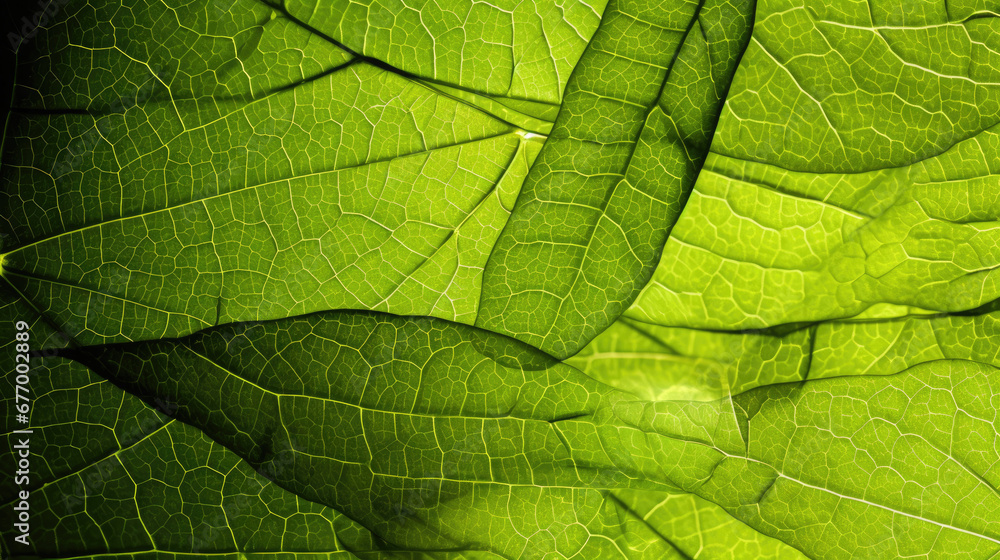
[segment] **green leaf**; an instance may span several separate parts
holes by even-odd
[[[808,2],[770,0],[759,4],[754,34],[734,81],[708,158],[685,210],[672,232],[654,275],[626,316],[662,325],[732,330],[851,317],[880,317],[973,309],[1000,297],[1000,231],[995,227],[1000,202],[995,189],[1000,149],[1000,63],[995,54],[1000,21],[985,5],[949,2]]]
[[[313,553],[313,558],[376,558],[380,544],[357,524],[329,508],[296,497],[256,473],[233,452],[214,442],[191,426],[169,418],[177,404],[159,400],[152,408],[72,361],[50,358],[36,362],[32,378],[33,402],[31,449],[44,451],[45,461],[32,462],[30,490],[32,552],[39,557],[97,557],[112,554],[119,558],[169,558],[186,554],[204,554],[226,559],[266,558],[281,553]],[[0,486],[5,526],[12,526],[11,511],[18,488],[9,476]],[[6,441],[12,446],[25,436],[7,433]],[[65,416],[65,410],[75,410],[75,417]],[[20,546],[5,539],[5,546]]]
[[[715,151],[742,160],[763,161],[785,168],[808,172],[857,172],[908,166],[938,154],[1000,122],[1000,60],[997,56],[997,10],[994,2],[958,2],[928,1],[903,4],[889,0],[835,2],[831,1],[762,0],[752,38],[725,110],[733,122],[719,129]]]
[[[421,549],[463,547],[493,550],[506,557],[540,557],[548,551],[568,557],[584,549],[583,557],[602,557],[583,533],[567,530],[554,549],[536,546],[518,524],[562,501],[581,511],[600,511],[600,489],[684,491],[713,502],[762,534],[780,539],[811,556],[836,557],[958,554],[982,558],[1000,551],[1000,509],[994,422],[998,377],[996,367],[965,360],[931,360],[894,375],[841,377],[763,387],[712,402],[642,401],[604,385],[521,343],[469,327],[432,319],[411,319],[361,312],[330,312],[277,321],[216,327],[183,339],[121,344],[62,351],[144,399],[178,403],[176,418],[198,427],[284,489],[344,513],[396,547]]]
[[[5,465],[15,464],[15,443],[30,435],[30,481],[0,480],[0,551],[5,558],[494,559],[1000,558],[1000,237],[997,181],[1000,134],[1000,6],[984,1],[697,0],[443,1],[99,0],[50,3],[19,43],[13,100],[0,151],[0,355]],[[18,492],[30,490],[31,545],[15,542]],[[12,412],[23,400],[28,386],[28,421]]]
[[[464,500],[471,500],[473,509],[497,512],[502,503],[491,501],[492,494],[504,494],[504,508],[518,507],[526,515],[511,517],[509,527],[494,521],[479,541],[450,549],[427,551],[400,549],[372,535],[342,513],[292,494],[269,480],[295,464],[288,454],[256,473],[231,450],[172,417],[189,408],[163,396],[147,396],[148,404],[93,374],[79,363],[51,357],[33,362],[32,445],[44,450],[45,461],[34,470],[29,487],[32,504],[45,504],[33,510],[32,552],[41,557],[88,557],[111,554],[121,558],[168,558],[188,554],[208,554],[224,558],[266,558],[283,552],[318,558],[379,558],[384,557],[427,558],[469,558],[540,557],[548,551],[557,557],[644,558],[685,558],[657,527],[635,516],[633,506],[597,490],[526,486],[481,491],[481,497],[453,497],[457,503],[449,506],[426,479],[400,494],[401,501],[386,504],[394,523],[419,526],[419,516],[430,510],[462,517],[450,523],[470,522]],[[216,332],[236,350],[258,331],[254,328]],[[723,528],[738,529],[739,522],[725,520],[725,514],[700,500],[696,514],[713,517]],[[18,488],[9,477],[0,486],[5,517]],[[732,546],[727,537],[709,529],[701,536],[721,548]],[[456,453],[472,455],[469,439],[458,442]],[[671,507],[685,511],[686,503],[674,500]],[[11,445],[20,436],[6,432]],[[512,356],[523,355],[515,344]],[[101,405],[77,407],[76,402]],[[767,542],[759,534],[748,538]],[[457,468],[461,461],[451,461],[450,468]]]
[[[732,517],[717,505],[693,494],[650,492],[623,490],[614,493],[622,508],[645,523],[663,539],[671,543],[686,559],[737,560],[748,558],[760,560],[804,560],[809,557],[782,542],[759,533]]]
[[[551,134],[527,178],[512,215],[495,247],[486,269],[480,313],[476,325],[519,338],[558,357],[570,356],[606,327],[635,299],[660,259],[660,252],[702,165],[730,80],[749,37],[755,2],[718,0],[679,2],[666,9],[658,2],[611,0],[595,34],[568,83],[565,99]]]
[[[493,97],[507,98],[500,102],[523,106],[524,100],[558,107],[567,80],[598,25],[607,0],[574,0],[564,3],[503,2],[496,5],[466,0],[410,5],[394,0],[366,0],[359,2],[322,2],[315,0],[293,0],[283,4],[291,15],[353,50],[433,82],[449,84]]]
[[[551,358],[512,340],[462,326],[428,319],[412,320],[366,313],[332,312],[265,323],[224,325],[177,341],[164,340],[80,349],[68,353],[148,402],[156,398],[179,404],[175,416],[200,428],[285,489],[345,513],[398,547],[493,549],[507,557],[518,557],[525,547],[556,546],[519,537],[532,523],[545,523],[527,514],[540,503],[551,503],[552,524],[574,513],[554,506],[584,498],[579,506],[598,514],[604,500],[588,484],[601,488],[623,481],[624,475],[572,463],[560,426],[561,421],[590,413],[597,407],[604,389]],[[491,521],[494,507],[510,508],[507,517]],[[583,541],[562,544],[579,549]]]
[[[749,35],[752,1],[688,3],[662,13],[658,5],[536,7],[522,3],[511,11],[474,2],[412,10],[399,5],[290,2],[280,8],[252,0],[216,0],[207,8],[134,2],[127,11],[110,2],[65,11],[24,54],[5,146],[3,271],[8,281],[73,336],[95,343],[177,336],[223,322],[272,319],[326,309],[351,308],[440,317],[514,334],[560,356],[571,353],[617,318],[647,280],[706,153],[725,92]],[[537,258],[534,235],[550,250],[573,246],[571,251]],[[558,112],[560,116],[538,166],[533,164]],[[570,241],[544,233],[549,228],[569,231]],[[509,214],[532,167],[526,195]],[[89,33],[100,22],[110,33]]]
[[[4,148],[2,212],[5,223],[3,277],[66,332],[86,343],[178,336],[221,322],[277,318],[328,308],[356,308],[431,315],[467,322],[475,321],[483,267],[544,137],[517,128],[476,98],[464,98],[344,48],[263,3],[241,0],[233,10],[137,3],[128,11],[111,2],[77,9],[39,36],[36,54],[20,67],[38,69],[18,84]],[[114,34],[91,34],[97,20]]]

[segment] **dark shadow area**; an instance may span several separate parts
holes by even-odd
[[[58,0],[5,0],[0,8],[0,53],[2,53],[2,68],[0,68],[0,107],[3,107],[4,119],[12,101],[12,88],[17,70],[16,65],[17,57],[15,53],[15,45],[19,45],[22,56],[30,50],[31,44],[30,38],[24,41],[22,37],[32,35],[37,29],[38,23],[49,4],[61,3]]]

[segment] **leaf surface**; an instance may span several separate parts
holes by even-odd
[[[335,508],[396,546],[427,548],[466,546],[498,550],[504,557],[543,554],[523,540],[506,541],[501,536],[520,534],[514,520],[561,494],[571,501],[593,490],[689,491],[722,507],[735,518],[814,557],[925,555],[986,558],[1000,550],[998,486],[994,400],[981,397],[998,394],[996,367],[967,360],[930,360],[893,375],[840,377],[762,387],[712,402],[643,401],[596,382],[574,369],[520,343],[474,328],[431,319],[412,320],[369,313],[331,312],[271,322],[217,327],[178,341],[165,340],[64,351],[140,397],[178,403],[176,418],[195,425],[295,495]],[[498,504],[533,504],[525,510],[507,510],[499,527],[487,522]],[[564,556],[590,540],[555,549]],[[399,508],[405,508],[413,522],[399,522]],[[817,535],[815,526],[838,528]]]
[[[665,240],[683,206],[707,152],[726,91],[750,34],[755,2],[715,0],[676,3],[667,7],[655,2],[611,0],[598,29],[568,83],[565,99],[551,134],[525,182],[512,215],[498,241],[486,268],[480,312],[476,325],[516,337],[558,357],[571,355],[606,327],[632,302],[653,272]]]
[[[685,209],[665,246],[656,272],[625,316],[660,325],[735,330],[854,317],[871,318],[974,309],[1000,297],[997,176],[1000,69],[995,44],[1000,24],[993,4],[926,2],[904,6],[891,2],[805,2],[769,0],[759,4],[753,36],[737,72],[708,157]]]
[[[0,150],[0,318],[0,399],[8,412],[17,404],[18,320],[29,326],[31,408],[27,425],[10,413],[0,421],[9,450],[31,428],[31,482],[0,481],[0,544],[4,557],[169,559],[188,558],[697,559],[1000,558],[1000,330],[998,154],[1000,150],[1000,6],[984,1],[685,0],[447,1],[98,0],[51,3],[43,23],[20,43],[13,104]],[[31,489],[32,546],[13,548],[16,491]]]
[[[30,439],[33,450],[44,449],[45,460],[32,463],[31,483],[26,488],[14,486],[11,476],[0,486],[5,522],[13,523],[12,508],[17,490],[30,491],[32,552],[38,557],[59,558],[74,557],[171,558],[202,554],[228,559],[273,557],[277,554],[309,553],[320,559],[379,558],[379,544],[365,531],[336,511],[297,497],[272,484],[227,449],[215,443],[197,429],[170,418],[177,405],[160,399],[151,407],[76,363],[56,358],[46,358],[35,362],[32,386],[34,401]],[[6,440],[13,446],[22,435],[7,433]],[[68,422],[62,411],[76,409],[74,421]],[[100,406],[80,406],[76,403],[100,403]]]
[[[232,11],[183,5],[100,3],[68,12],[26,50],[3,154],[3,278],[71,335],[87,343],[179,336],[221,322],[277,318],[330,308],[377,309],[473,322],[477,313],[482,270],[544,136],[528,133],[505,119],[512,115],[481,95],[440,87],[343,47],[264,3],[241,0]],[[117,31],[109,35],[88,33],[96,20]]]

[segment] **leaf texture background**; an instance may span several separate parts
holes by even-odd
[[[2,465],[14,465],[18,429],[33,429],[30,483],[0,479],[0,551],[13,558],[442,559],[983,559],[1000,558],[1000,284],[1000,191],[997,180],[1000,145],[1000,5],[986,1],[722,0],[502,0],[68,1],[49,4],[47,19],[21,41],[0,158],[0,335],[4,410],[14,410],[17,320],[29,324],[31,413],[26,425],[4,414]],[[31,545],[14,542],[17,492],[31,490]]]

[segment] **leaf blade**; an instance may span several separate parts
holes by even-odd
[[[637,295],[659,259],[659,253],[701,166],[728,84],[749,34],[754,2],[690,2],[663,13],[658,5],[629,2],[610,2],[600,25],[568,84],[564,103],[550,136],[529,175],[513,213],[487,265],[478,325],[519,338],[562,358],[571,355],[612,322]]]

